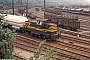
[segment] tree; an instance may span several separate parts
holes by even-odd
[[[0,1],[0,13],[3,12],[3,2]]]
[[[14,31],[11,31],[10,29],[6,28],[6,29],[3,29],[2,26],[0,25],[0,59],[13,59],[12,51],[13,52],[13,40],[14,40],[14,35],[16,35],[14,34]],[[3,20],[3,16],[0,14],[0,22],[1,22],[1,20]],[[1,6],[1,5],[0,5]],[[1,23],[0,23],[1,24]]]
[[[40,43],[36,52],[34,55],[35,56],[30,57],[30,60],[55,60],[56,58],[57,52],[54,52],[54,49],[51,49],[46,52],[47,53],[43,55],[41,54],[43,46],[43,44],[47,41],[45,40]]]
[[[12,59],[13,57],[12,53],[13,51],[13,45],[14,35],[15,35],[11,30],[7,28],[8,29],[3,30],[1,26],[0,27],[0,49],[1,47],[0,52],[0,59]]]
[[[11,6],[12,4],[12,0],[2,0],[0,1],[4,3],[3,4],[7,6]],[[16,5],[16,1],[18,0],[15,0],[14,2]]]

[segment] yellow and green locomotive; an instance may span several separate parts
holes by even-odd
[[[26,21],[24,24],[24,31],[26,31],[33,35],[40,37],[47,40],[57,40],[59,38],[59,34],[57,32],[57,25],[56,24],[48,23],[46,22],[49,20],[45,19],[36,19],[38,20]]]

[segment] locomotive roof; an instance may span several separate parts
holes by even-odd
[[[38,22],[35,20],[31,20],[28,22]]]
[[[56,24],[52,23],[46,23],[49,25],[58,26]]]
[[[49,19],[42,19],[38,18],[35,20],[40,21],[47,21]]]

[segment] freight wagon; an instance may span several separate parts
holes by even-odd
[[[76,30],[76,29],[80,28],[80,22],[78,21],[78,17],[77,16],[65,15],[61,16],[51,15],[46,14],[45,17],[49,19],[52,23],[56,23],[58,27],[64,28],[72,30]]]
[[[58,26],[62,28],[70,29],[71,30],[75,30],[79,28],[80,28],[80,22],[79,21],[67,20],[60,19],[58,22]]]
[[[90,16],[90,10],[87,8],[85,8],[81,9],[83,8],[79,9],[74,9],[76,8],[72,9],[68,8],[68,9],[61,10],[64,12],[76,14],[83,15]],[[60,9],[59,8],[59,10],[60,10]]]

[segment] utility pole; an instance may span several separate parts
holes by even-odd
[[[20,7],[22,7],[22,0],[20,2]]]
[[[20,9],[20,0],[18,0],[18,13]]]
[[[45,18],[45,0],[44,1],[44,20]]]
[[[19,7],[18,10],[21,6],[22,8],[22,0],[18,0],[18,5]]]
[[[26,18],[28,15],[28,0],[26,0]]]
[[[14,14],[14,0],[12,0],[12,6],[13,16]]]
[[[89,36],[90,34],[90,16],[89,18]],[[90,6],[88,4],[89,11],[90,13]],[[87,5],[88,3],[90,1],[87,1]]]

